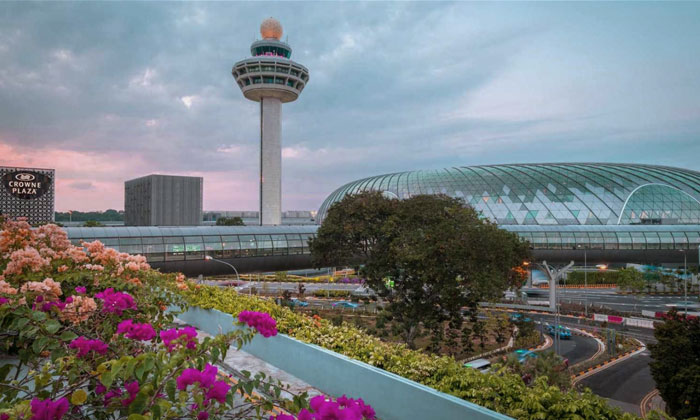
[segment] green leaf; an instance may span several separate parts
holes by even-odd
[[[176,382],[173,380],[169,380],[166,384],[165,389],[170,401],[174,401],[175,399],[176,386]]]
[[[49,337],[40,337],[39,339],[35,340],[32,344],[32,348],[35,353],[40,353],[41,351],[49,341]]]
[[[24,326],[26,326],[29,322],[30,320],[27,318],[21,318],[17,319],[15,328],[18,330],[22,330]]]
[[[56,333],[61,327],[61,325],[58,321],[54,320],[50,320],[46,322],[45,327],[46,331],[52,334]]]
[[[149,418],[145,416],[140,414],[130,414],[127,420],[146,420]]]
[[[32,319],[35,321],[40,322],[45,320],[46,318],[46,313],[38,311],[34,311],[33,313],[32,311]]]
[[[67,330],[62,333],[61,334],[59,338],[63,341],[69,342],[77,338],[79,336],[78,335],[71,331],[70,331]]]
[[[143,412],[145,409],[146,403],[148,398],[147,394],[143,392],[139,392],[133,401],[129,406],[128,410],[129,414],[135,413],[137,414]]]
[[[112,372],[108,371],[103,373],[102,372],[100,379],[101,383],[107,388],[110,388],[113,382],[114,378],[114,376]]]

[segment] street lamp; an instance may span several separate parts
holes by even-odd
[[[584,305],[584,309],[586,319],[588,316],[587,293],[587,248],[585,247],[583,248],[584,252]],[[581,249],[581,247],[580,243],[577,247],[577,248]]]
[[[239,274],[235,267],[231,264],[221,260],[214,258],[209,255],[205,255],[205,260],[211,260],[219,262],[227,265],[233,269],[236,275],[236,279],[239,283],[240,281],[240,279]]]

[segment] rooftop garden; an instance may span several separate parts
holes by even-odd
[[[230,378],[219,367],[231,347],[245,345],[256,333],[268,338],[277,334],[277,322],[269,313],[252,308],[236,312],[243,329],[211,338],[198,339],[195,328],[174,324],[174,315],[166,310],[172,305],[186,307],[197,286],[186,283],[183,275],[163,274],[150,269],[144,257],[120,253],[97,242],[85,243],[83,247],[73,246],[62,229],[53,224],[33,229],[22,220],[4,222],[0,236],[0,382],[0,420],[29,419],[33,420],[80,419],[226,419],[270,418],[276,420],[374,419],[374,411],[360,399],[316,397],[309,400],[305,394],[295,395],[286,391],[283,384],[259,374],[243,378]]]

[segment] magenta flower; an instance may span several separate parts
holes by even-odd
[[[297,415],[296,420],[376,420],[376,415],[374,410],[361,399],[354,399],[348,398],[344,395],[335,401],[324,396],[320,395],[315,397],[310,400],[310,405],[311,411],[303,409]],[[270,420],[295,420],[293,416],[285,414],[278,414],[280,415],[270,417]]]
[[[256,329],[258,332],[266,338],[277,334],[276,321],[267,313],[251,311],[241,311],[238,316],[238,321]]]
[[[127,293],[123,292],[115,292],[113,288],[109,288],[95,295],[95,298],[103,300],[103,312],[108,313],[115,313],[118,315],[122,315],[123,311],[131,309],[135,310],[137,308],[133,297]]]
[[[208,420],[209,418],[209,413],[206,411],[200,411],[197,416],[197,420]]]
[[[30,403],[32,415],[31,420],[59,420],[69,411],[70,406],[68,399],[64,397],[55,401],[49,399],[45,400],[42,400],[35,398]]]
[[[136,397],[140,389],[138,381],[131,381],[133,382],[126,383],[124,387],[127,392],[129,396],[121,400],[122,406],[126,407],[130,405]]]
[[[231,386],[224,381],[217,381],[216,376],[218,372],[218,367],[207,364],[204,370],[200,371],[194,368],[185,369],[176,380],[177,388],[182,391],[186,390],[188,386],[198,384],[199,388],[205,392],[205,404],[214,399],[223,405],[226,401],[226,396]]]
[[[77,357],[81,358],[82,357],[87,355],[91,351],[100,354],[105,354],[108,349],[108,345],[101,341],[97,339],[93,340],[88,339],[82,336],[75,339],[70,343],[69,347],[72,349],[78,349]]]
[[[0,297],[0,305],[4,305],[6,303],[10,301],[6,298],[2,297]]]
[[[76,288],[75,286],[75,291],[80,294],[86,294],[87,292],[86,287],[82,286],[77,286]]]
[[[171,351],[176,347],[178,343],[185,345],[187,349],[192,349],[196,348],[196,339],[197,331],[192,327],[189,326],[182,329],[172,328],[174,329],[164,330],[160,331],[160,336],[166,348]]]
[[[156,335],[155,331],[151,325],[147,323],[134,323],[132,319],[128,319],[123,321],[118,324],[117,330],[117,334],[124,334],[128,338],[134,340],[149,341],[153,339]]]

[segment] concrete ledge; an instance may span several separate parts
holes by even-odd
[[[475,420],[497,419],[502,420],[511,418],[503,415],[359,361],[347,357],[312,344],[307,344],[282,334],[267,339],[258,335],[247,345],[243,347],[245,351],[291,374],[330,395],[339,396],[344,394],[354,398],[361,397],[375,409],[380,419],[387,420],[421,419],[442,420],[464,419]],[[191,308],[177,317],[195,327],[212,335],[229,332],[241,328],[234,324],[235,317],[216,310],[205,310],[198,308]]]

